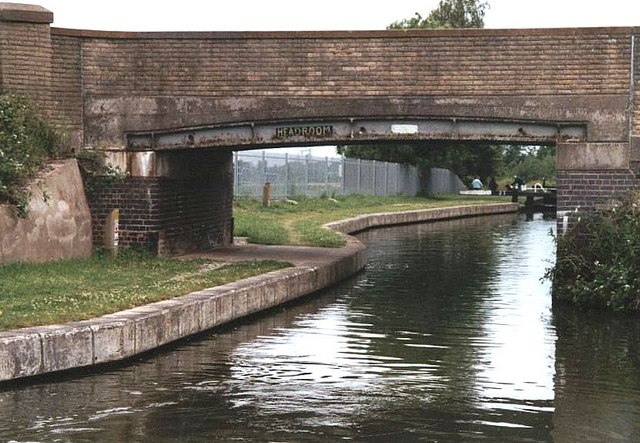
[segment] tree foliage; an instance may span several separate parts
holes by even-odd
[[[34,107],[25,99],[18,96],[6,94],[0,94],[0,203],[7,202],[15,205],[20,215],[25,215],[28,202],[28,193],[25,186],[28,179],[32,178],[48,159],[57,155],[58,143],[58,138],[53,128],[45,121],[39,117]]]
[[[343,146],[338,146],[338,153],[347,157],[367,159],[399,163],[406,163],[426,168],[439,167],[450,169],[468,184],[477,175],[484,178],[495,175],[502,165],[502,154],[501,147],[484,142],[478,142],[471,144],[459,142],[441,141],[420,141],[413,143],[391,144],[374,144]]]
[[[503,156],[505,175],[517,175],[527,180],[538,180],[555,177],[556,173],[556,167],[555,156],[556,150],[555,146],[529,146],[525,147],[510,145],[503,146]]]
[[[485,1],[475,0],[441,0],[437,8],[431,11],[425,19],[417,11],[413,17],[395,22],[388,26],[388,29],[403,29],[426,28],[432,29],[453,28],[483,28],[485,11],[489,8],[489,3]]]

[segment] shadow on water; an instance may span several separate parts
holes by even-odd
[[[555,228],[555,221],[511,215],[373,230],[359,235],[369,246],[370,261],[365,272],[324,292],[231,327],[204,334],[123,365],[75,378],[66,377],[15,386],[0,392],[0,439],[27,441],[119,442],[124,441],[316,441],[348,439],[366,441],[632,441],[639,423],[638,320],[632,317],[604,316],[555,307],[552,311],[548,283],[539,280],[553,259],[554,249],[548,230]]]

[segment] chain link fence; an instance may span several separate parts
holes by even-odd
[[[244,151],[234,153],[234,195],[261,198],[264,184],[270,182],[272,198],[284,198],[298,196],[307,196],[311,197],[356,194],[387,196],[400,194],[414,196],[421,190],[421,181],[428,192],[437,193],[456,192],[461,189],[465,189],[460,179],[448,170],[435,168],[430,170],[422,180],[418,168],[410,165],[358,159],[327,157],[323,158],[306,155],[299,155],[272,153],[265,151]]]

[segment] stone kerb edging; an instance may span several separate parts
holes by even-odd
[[[278,305],[329,286],[361,270],[366,265],[366,247],[354,237],[347,236],[347,245],[337,251],[333,250],[326,260],[314,266],[290,268],[272,272],[225,285],[194,292],[187,295],[107,315],[94,319],[66,324],[27,328],[0,333],[0,382],[98,364],[122,360],[191,335]],[[438,209],[366,215],[324,225],[345,234],[352,233],[375,227],[481,215],[514,212],[518,210],[518,204],[497,204],[478,206],[464,206]]]
[[[438,208],[423,210],[416,210],[392,213],[367,214],[326,224],[325,227],[347,234],[352,234],[369,229],[386,226],[427,222],[431,221],[476,216],[494,214],[517,212],[519,208],[518,203],[499,203],[474,206],[461,206]]]

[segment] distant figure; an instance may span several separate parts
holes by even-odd
[[[488,188],[491,190],[492,194],[496,194],[498,189],[498,185],[493,176],[489,178]]]
[[[477,177],[475,177],[471,183],[471,186],[473,190],[482,190],[483,186],[483,185],[479,178]]]
[[[514,176],[514,181],[512,185],[518,191],[522,191],[522,188],[524,184],[524,180],[519,176]]]

